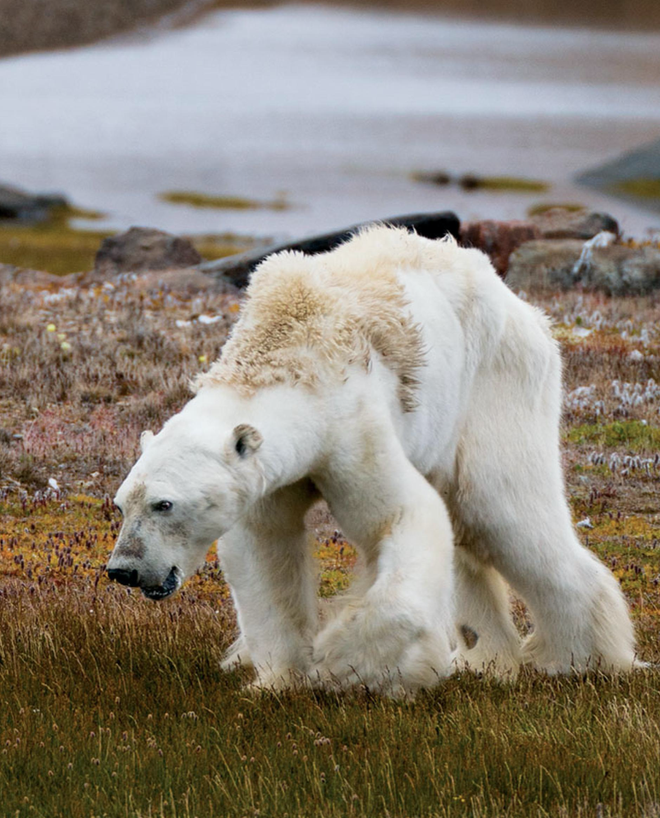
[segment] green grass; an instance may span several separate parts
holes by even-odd
[[[660,178],[650,177],[639,177],[620,181],[614,186],[617,191],[643,198],[660,198]]]
[[[48,221],[34,225],[0,225],[0,263],[12,265],[17,267],[44,271],[60,275],[93,269],[94,260],[101,241],[113,233],[105,231],[82,230],[70,226],[70,218],[82,218],[92,220],[102,218],[102,214],[72,206],[53,207]]]
[[[226,209],[237,210],[266,208],[276,210],[288,209],[289,205],[283,197],[270,201],[256,200],[244,197],[222,195],[210,195],[196,192],[178,191],[170,191],[159,194],[158,198],[163,201],[174,204],[180,204],[198,208]]]
[[[646,424],[641,421],[617,421],[607,424],[585,424],[574,427],[567,433],[567,438],[571,443],[580,444],[590,444],[601,447],[608,448],[622,447],[631,452],[656,451],[660,448],[660,428]]]
[[[480,816],[594,815],[643,816],[660,800],[660,690],[656,674],[645,671],[624,679],[552,679],[526,672],[514,685],[501,685],[469,675],[455,677],[411,702],[395,702],[363,695],[345,697],[302,691],[276,695],[242,693],[240,673],[221,673],[217,664],[228,633],[227,607],[217,608],[190,595],[157,605],[102,582],[96,587],[40,588],[38,595],[5,593],[1,612],[0,685],[3,715],[0,779],[4,815],[67,816],[297,816],[327,818],[346,816]]]
[[[550,678],[527,670],[511,685],[460,673],[413,700],[393,701],[362,692],[342,696],[306,690],[274,694],[249,692],[247,671],[222,672],[218,664],[236,629],[232,607],[215,558],[177,596],[158,604],[104,579],[103,564],[119,528],[111,503],[79,495],[65,501],[15,500],[0,502],[0,559],[4,580],[0,589],[0,787],[4,815],[74,818],[140,816],[286,816],[302,818],[342,818],[346,816],[516,816],[605,816],[649,818],[660,803],[660,676],[651,670],[619,678]],[[652,580],[660,558],[647,537],[642,551],[631,537],[647,531],[641,519],[616,520],[602,513],[591,533],[597,554],[620,576],[628,593],[647,600],[645,609],[635,608],[645,659],[657,659],[658,594]],[[323,584],[331,588],[344,542],[320,542]],[[641,560],[654,570],[637,570]]]

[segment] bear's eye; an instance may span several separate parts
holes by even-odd
[[[165,512],[171,509],[173,505],[172,501],[166,500],[161,501],[157,502],[152,505],[152,509],[157,512]]]

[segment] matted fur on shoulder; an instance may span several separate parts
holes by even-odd
[[[423,363],[421,332],[410,316],[397,272],[403,266],[415,266],[419,238],[401,229],[373,227],[362,232],[340,247],[328,253],[311,256],[296,252],[284,252],[267,258],[253,274],[241,315],[221,353],[211,369],[196,380],[194,388],[221,383],[230,384],[247,393],[274,384],[300,384],[311,388],[323,378],[342,377],[348,365],[357,363],[367,368],[374,351],[398,378],[400,401],[405,412],[416,408],[417,371]]]

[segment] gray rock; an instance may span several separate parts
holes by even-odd
[[[65,206],[69,203],[65,197],[55,194],[31,194],[17,188],[0,185],[0,222],[5,220],[29,223],[35,223],[46,221],[52,208],[58,206]]]
[[[169,234],[163,231],[149,228],[132,227],[128,231],[105,239],[98,250],[95,261],[95,273],[103,277],[110,277],[123,273],[189,267],[200,264],[202,258],[189,240]]]
[[[618,235],[620,231],[617,221],[608,214],[583,210],[574,211],[560,207],[554,207],[530,218],[539,230],[541,238],[550,239],[575,239],[588,240],[604,230]]]
[[[660,248],[654,246],[632,247],[615,243],[607,247],[594,247],[588,263],[578,264],[584,246],[583,242],[575,240],[540,240],[528,242],[519,247],[510,257],[508,272],[505,281],[515,291],[522,290],[534,292],[565,290],[578,286],[583,289],[601,291],[611,295],[642,295],[660,288]]]

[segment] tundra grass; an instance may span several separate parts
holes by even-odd
[[[215,359],[239,310],[236,297],[207,290],[139,288],[133,281],[100,286],[2,286],[0,296],[0,814],[11,816],[289,816],[335,818],[341,816],[585,816],[657,818],[660,812],[660,674],[652,667],[629,676],[551,679],[527,670],[509,685],[460,673],[410,701],[388,701],[363,691],[341,697],[308,690],[279,694],[254,694],[248,670],[221,671],[220,657],[235,635],[234,609],[213,549],[202,570],[173,598],[157,604],[105,580],[104,567],[120,526],[110,499],[135,457],[140,430],[159,427],[188,397],[188,380]],[[573,513],[582,539],[616,574],[630,603],[643,660],[660,662],[660,469],[655,463],[660,422],[658,301],[563,294],[542,303],[562,329],[566,382],[564,463]],[[318,559],[320,593],[328,597],[347,586],[356,554],[323,514],[310,520],[309,531]],[[576,327],[594,330],[586,336],[571,333]]]

